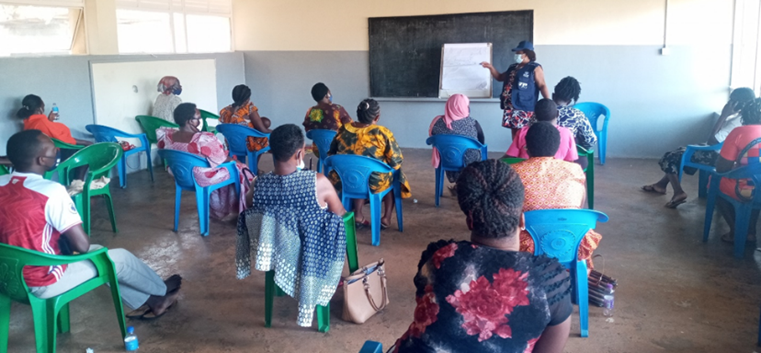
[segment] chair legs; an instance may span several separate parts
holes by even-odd
[[[575,269],[575,288],[574,292],[579,308],[580,330],[581,337],[588,337],[588,309],[589,307],[587,270],[586,261],[582,260],[576,262]]]
[[[181,202],[181,197],[182,189],[178,186],[176,186],[175,208],[174,225],[173,231],[177,232],[178,228],[179,219]]]
[[[706,198],[707,196],[707,187],[709,178],[708,177],[708,172],[707,172],[703,170],[699,170],[699,177],[698,186],[699,198]]]
[[[275,292],[274,271],[267,271],[265,275],[265,327],[271,327],[273,307]]]
[[[49,310],[45,300],[30,302],[32,308],[34,328],[36,348],[37,353],[55,352],[56,338],[56,322],[54,310]]]
[[[325,306],[316,306],[316,313],[318,324],[318,331],[324,333],[329,331],[330,325],[330,306],[329,304]]]
[[[0,293],[0,352],[7,352],[9,334],[10,326],[10,318],[11,302],[10,298]]]
[[[394,188],[394,199],[396,211],[398,228],[399,232],[403,232],[403,214],[402,203],[401,190],[401,186],[397,184]]]
[[[199,218],[199,223],[200,233],[204,236],[209,236],[209,216],[208,201],[209,197],[208,195],[210,192],[205,188],[203,189],[196,189],[196,200]]]
[[[598,144],[599,152],[600,164],[604,166],[606,158],[607,136],[607,131],[601,131],[599,138]]]
[[[440,165],[439,167],[435,169],[435,206],[439,208],[440,198],[443,193],[443,169]]]
[[[372,235],[372,246],[379,246],[380,242],[380,228],[381,216],[382,200],[381,194],[371,194],[370,197],[371,225]]]
[[[103,195],[105,199],[107,208],[109,215],[110,221],[112,226],[112,230],[115,234],[116,233],[118,232],[116,224],[115,213],[112,198],[109,191],[109,193],[103,194]]]
[[[122,156],[122,157],[117,164],[117,168],[119,177],[120,186],[122,189],[126,188],[127,184],[126,177],[127,171],[126,160],[127,156]]]
[[[587,201],[589,209],[594,209],[594,155],[590,154],[588,158],[588,164],[586,173]]]
[[[61,333],[65,333],[70,331],[70,315],[69,304],[67,303],[60,308],[60,310],[57,315],[57,322],[58,328],[57,332]]]
[[[749,207],[734,205],[735,211],[735,221],[734,244],[734,258],[742,258],[744,254],[745,243],[751,217],[752,207]]]

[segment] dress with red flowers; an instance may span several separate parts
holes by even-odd
[[[571,315],[572,309],[570,298],[571,285],[568,273],[556,260],[523,252],[504,251],[484,246],[478,246],[466,241],[442,241],[431,243],[423,254],[414,280],[417,290],[413,322],[397,342],[394,352],[432,352],[436,351],[457,352],[497,351],[504,352],[530,352],[547,326],[555,325],[563,322]]]

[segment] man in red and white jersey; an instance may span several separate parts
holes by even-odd
[[[8,141],[7,154],[15,170],[9,175],[0,176],[0,243],[11,245],[49,254],[62,255],[61,244],[72,251],[84,253],[101,247],[90,244],[88,235],[83,231],[81,219],[74,204],[65,187],[55,182],[43,179],[42,175],[56,166],[57,150],[51,139],[37,130],[26,130],[13,135]],[[122,298],[126,305],[137,310],[129,316],[134,317],[153,318],[163,315],[178,297],[182,277],[175,275],[164,281],[150,268],[125,249],[112,249],[107,252],[115,265]],[[39,298],[50,298],[61,294],[97,276],[97,270],[91,261],[87,260],[66,265],[52,266],[26,266],[23,271],[24,278],[32,293]]]

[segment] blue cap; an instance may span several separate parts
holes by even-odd
[[[126,328],[128,329],[127,330],[128,334],[133,334],[134,332],[134,327],[130,326]]]
[[[512,49],[513,53],[514,52],[522,50],[529,50],[533,51],[534,49],[533,43],[530,41],[528,41],[524,40],[519,43],[517,47]]]

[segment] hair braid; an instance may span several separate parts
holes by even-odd
[[[743,125],[756,125],[761,124],[761,98],[757,98],[748,102],[743,106],[741,111],[742,121]]]
[[[564,78],[555,86],[554,90],[555,98],[561,100],[569,102],[574,102],[578,101],[581,89],[579,82],[573,77],[569,76]]]
[[[357,110],[357,117],[359,122],[366,124],[371,124],[374,119],[379,115],[380,111],[380,107],[378,102],[373,99],[369,98],[364,100],[358,105]]]
[[[519,225],[523,205],[524,187],[517,173],[505,163],[495,160],[488,160],[480,162],[473,163],[463,170],[457,182],[457,191],[460,208],[468,217],[473,231],[483,238],[499,238],[512,236]]]

